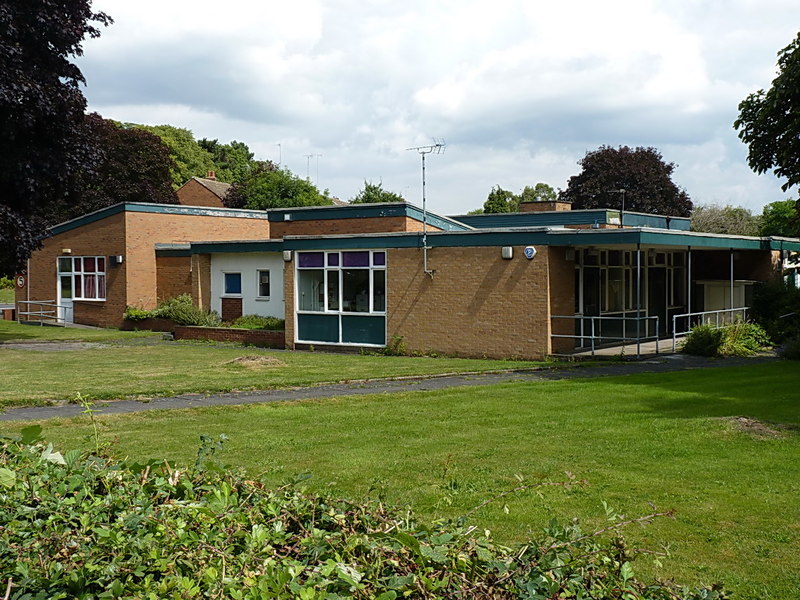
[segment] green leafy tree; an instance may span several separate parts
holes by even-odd
[[[772,82],[771,88],[766,91],[762,89],[750,95],[739,104],[740,115],[734,123],[740,139],[749,146],[748,165],[759,175],[773,169],[778,177],[786,178],[786,183],[781,187],[784,191],[800,183],[800,32],[794,41],[778,53],[778,75]]]
[[[483,212],[487,214],[492,213],[509,213],[518,212],[519,208],[519,197],[512,192],[504,189],[498,185],[492,188],[483,206]]]
[[[44,234],[44,223],[35,216],[48,205],[66,198],[75,172],[88,162],[95,150],[84,130],[84,113],[86,101],[78,86],[85,81],[80,69],[70,60],[82,55],[82,42],[86,37],[95,38],[101,34],[97,26],[110,24],[112,20],[103,12],[92,12],[90,0],[38,0],[0,2],[0,139],[0,237],[0,272],[10,273],[21,268]]]
[[[760,228],[760,219],[757,215],[753,215],[748,209],[740,207],[712,205],[698,205],[693,208],[691,216],[691,230],[701,232],[734,235],[758,236]]]
[[[198,143],[190,130],[169,125],[160,125],[154,126],[134,124],[127,124],[123,126],[143,129],[158,136],[170,150],[170,155],[176,164],[172,171],[172,185],[176,190],[193,176],[205,177],[209,171],[216,170],[212,154]]]
[[[790,200],[777,201],[766,205],[763,209],[761,217],[761,229],[760,234],[764,236],[782,236],[787,237],[800,236],[800,214],[798,214],[798,201]]]
[[[382,183],[374,184],[365,180],[363,189],[361,189],[357,195],[350,199],[350,203],[354,204],[369,203],[405,202],[405,199],[400,195],[382,188]]]
[[[535,184],[535,186],[525,186],[520,196],[520,202],[549,202],[557,200],[557,193],[551,186],[545,183],[540,182]]]
[[[608,208],[621,209],[624,194],[625,210],[647,213],[686,217],[690,216],[693,205],[687,193],[673,182],[671,177],[676,165],[664,162],[662,155],[657,149],[640,147],[633,149],[627,146],[617,148],[602,146],[597,150],[588,152],[578,163],[582,168],[581,173],[569,179],[567,189],[559,192],[559,200],[572,202],[574,209]],[[625,189],[625,194],[620,193],[619,189]]]
[[[211,155],[215,168],[217,180],[232,183],[244,180],[252,168],[254,155],[246,144],[235,140],[227,144],[220,144],[217,139],[211,140],[204,138],[197,143]]]
[[[315,186],[305,179],[300,178],[293,174],[290,170],[278,168],[275,164],[268,161],[256,163],[244,180],[233,184],[224,200],[225,205],[229,207],[266,210],[266,209],[324,205],[334,204],[326,191],[321,193]]]

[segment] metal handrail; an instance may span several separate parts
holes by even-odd
[[[682,318],[687,318],[687,324],[691,324],[692,317],[700,316],[701,323],[710,325],[712,323],[704,318],[708,316],[714,315],[714,328],[720,328],[720,316],[726,313],[730,313],[732,318],[734,313],[741,313],[741,318],[745,320],[747,313],[751,308],[748,307],[740,307],[736,308],[709,311],[702,311],[673,315],[672,329],[673,335],[673,353],[677,348],[677,337],[690,333],[692,328],[690,325],[687,330],[678,331],[677,324],[677,319]]]
[[[22,323],[22,316],[38,317],[35,321],[42,325],[49,322],[57,323],[61,321],[59,318],[59,311],[63,308],[63,321],[70,321],[67,318],[67,311],[72,310],[72,306],[58,305],[55,300],[45,300],[41,301],[17,301],[17,322]],[[26,305],[29,310],[25,311],[21,310],[22,305]],[[39,310],[31,310],[31,306],[37,306]],[[31,319],[24,319],[28,321]]]
[[[655,340],[656,344],[656,354],[659,353],[659,316],[647,316],[625,317],[570,315],[565,316],[557,315],[551,315],[551,319],[573,319],[590,320],[590,335],[576,334],[572,335],[551,333],[551,338],[566,338],[583,340],[588,338],[591,342],[591,355],[595,356],[596,346],[595,341],[599,339],[611,341],[636,342],[637,348],[636,354],[637,358],[641,356],[641,343],[644,341]],[[595,320],[600,321],[604,320],[623,321],[623,326],[625,321],[655,321],[655,334],[651,336],[646,334],[648,328],[645,324],[645,336],[639,335],[632,337],[624,335],[619,337],[604,335],[601,332],[596,336]],[[637,327],[637,331],[641,331],[641,327]]]

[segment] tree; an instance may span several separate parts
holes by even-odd
[[[520,196],[520,202],[551,202],[557,200],[557,192],[548,184],[539,182],[532,187],[530,186],[525,186]]]
[[[487,214],[490,213],[509,213],[518,212],[519,208],[519,197],[512,192],[504,189],[497,185],[492,188],[483,206],[483,212]]]
[[[400,195],[382,188],[382,183],[374,184],[365,180],[363,189],[359,191],[357,195],[350,199],[350,203],[354,204],[369,203],[400,202],[405,202],[405,199]]]
[[[749,146],[748,165],[757,173],[761,174],[773,169],[776,175],[787,180],[782,187],[784,191],[800,183],[800,32],[793,42],[778,53],[778,74],[768,91],[760,90],[750,95],[738,105],[740,113],[734,125],[740,139]]]
[[[693,206],[688,194],[670,179],[676,165],[672,163],[665,163],[661,154],[657,149],[640,147],[633,149],[627,146],[616,148],[602,146],[597,150],[588,152],[578,163],[583,168],[581,173],[569,179],[567,189],[559,192],[559,200],[572,202],[573,209],[607,208],[621,209],[624,195],[625,210],[630,211],[688,217]]]
[[[48,225],[53,225],[102,208],[123,202],[177,203],[177,197],[171,185],[171,170],[174,166],[167,147],[160,138],[142,129],[126,129],[113,121],[105,119],[95,113],[84,116],[86,129],[97,148],[93,163],[85,166],[76,173],[69,198],[50,205],[40,214]]]
[[[230,183],[243,181],[252,168],[254,155],[246,144],[235,140],[227,144],[220,144],[217,139],[211,140],[204,138],[198,141],[198,145],[210,154],[215,167],[216,176],[218,180]]]
[[[789,237],[800,236],[800,216],[797,209],[797,201],[790,200],[778,201],[766,205],[763,209],[761,217],[761,222],[760,235],[765,236],[780,236]]]
[[[35,212],[66,197],[73,173],[91,156],[92,148],[83,130],[83,118],[86,102],[78,84],[85,83],[81,70],[69,60],[82,54],[82,41],[87,37],[95,38],[101,34],[96,25],[108,25],[113,21],[103,12],[92,12],[90,0],[39,0],[35,2],[0,2],[0,141],[0,190],[0,271],[9,273],[21,268],[44,234],[43,225],[35,216]]]
[[[722,206],[712,204],[695,206],[691,214],[691,230],[701,232],[734,235],[759,236],[760,218],[744,207]]]
[[[175,190],[194,176],[205,177],[209,171],[216,170],[212,154],[198,143],[190,130],[169,125],[162,125],[152,126],[127,123],[125,127],[143,129],[157,135],[167,146],[170,150],[170,154],[176,165],[172,170],[172,183]]]
[[[265,209],[323,205],[329,205],[333,203],[326,191],[322,193],[311,183],[294,175],[290,170],[278,168],[273,162],[257,162],[243,181],[234,183],[223,201],[227,207],[267,210]]]

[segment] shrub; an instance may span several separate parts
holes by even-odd
[[[14,289],[15,285],[13,280],[5,276],[1,276],[3,277],[0,277],[0,289]]]
[[[781,280],[768,281],[754,285],[751,315],[753,319],[763,327],[772,340],[779,342],[787,339],[800,337],[800,288],[795,287]]]
[[[250,315],[244,315],[238,318],[231,323],[231,327],[238,328],[258,330],[272,330],[277,331],[285,329],[285,321],[283,319],[252,314]]]
[[[140,321],[150,317],[152,312],[140,308],[131,306],[127,306],[123,316],[126,319],[133,321]]]
[[[610,540],[597,533],[584,533],[575,521],[562,526],[553,521],[540,537],[517,549],[502,547],[463,522],[418,523],[410,511],[393,512],[380,503],[358,503],[302,492],[290,485],[274,490],[259,481],[220,468],[209,460],[222,443],[205,438],[194,467],[176,468],[161,460],[138,464],[70,451],[62,455],[38,439],[38,428],[27,428],[20,440],[0,439],[0,573],[11,580],[10,598],[296,598],[321,599],[376,598],[382,600],[401,598],[570,598],[662,600],[721,600],[727,596],[718,587],[687,591],[668,583],[645,584],[634,577],[632,563],[639,552],[627,546],[612,525]]]
[[[135,321],[150,318],[157,318],[170,319],[179,325],[216,327],[220,325],[221,319],[217,313],[204,311],[193,304],[191,295],[183,294],[174,298],[168,299],[160,303],[155,309],[148,311],[134,307],[127,306],[124,317]]]
[[[780,350],[780,356],[785,359],[792,360],[800,360],[800,337],[796,337],[785,341]]]
[[[738,321],[720,328],[705,324],[695,326],[687,337],[681,349],[683,352],[694,355],[711,357],[718,356],[750,356],[771,344],[768,336],[761,326],[752,322]]]
[[[681,349],[685,353],[693,355],[710,357],[717,356],[722,343],[723,333],[722,329],[717,329],[710,325],[702,324],[694,327],[686,338]]]

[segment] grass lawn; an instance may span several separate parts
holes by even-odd
[[[0,289],[0,304],[13,304],[15,301],[15,289]]]
[[[14,321],[0,321],[0,343],[12,341],[28,342],[33,341],[120,341],[146,337],[161,338],[161,334],[147,331],[130,332],[113,329],[87,329],[71,327],[27,325],[18,324]]]
[[[545,364],[532,362],[420,357],[396,357],[377,355],[353,355],[301,352],[270,351],[249,347],[195,343],[123,343],[136,334],[111,330],[88,330],[27,326],[0,322],[0,341],[18,338],[23,335],[36,339],[104,341],[103,347],[53,352],[0,347],[2,374],[0,378],[0,406],[40,404],[55,400],[69,400],[79,394],[90,399],[115,399],[125,397],[152,397],[194,392],[212,392],[312,385],[321,383],[384,377],[511,369]],[[240,359],[254,357],[256,362]]]
[[[394,505],[410,505],[426,519],[457,516],[517,484],[516,474],[528,481],[562,480],[565,470],[591,482],[585,487],[522,492],[485,506],[471,517],[473,524],[491,529],[497,539],[519,543],[554,516],[564,520],[576,516],[592,528],[605,525],[602,500],[631,517],[650,513],[649,501],[661,509],[677,509],[676,520],[663,519],[646,529],[633,528],[626,533],[637,547],[656,548],[668,543],[671,555],[660,569],[645,559],[637,569],[646,575],[675,578],[684,584],[723,581],[740,599],[796,599],[800,590],[800,432],[800,370],[795,362],[610,378],[510,384],[475,388],[249,406],[154,412],[100,418],[101,435],[117,453],[137,458],[163,457],[186,464],[194,459],[200,434],[228,434],[231,438],[219,459],[279,483],[302,471],[314,474],[308,485],[349,497],[381,496]],[[47,421],[44,434],[61,448],[90,447],[88,420],[79,419]],[[17,431],[19,424],[1,423],[0,432]],[[770,427],[764,430],[742,428],[760,423]],[[733,421],[740,415],[755,421]]]

